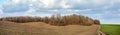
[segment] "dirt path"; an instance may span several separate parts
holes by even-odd
[[[99,27],[98,25],[86,26],[75,25],[61,26],[53,26],[45,23],[39,22],[23,23],[18,23],[4,22],[0,22],[0,28],[6,31],[3,32],[5,33],[0,33],[0,34],[4,35],[2,34],[16,35],[97,35],[97,34]]]
[[[101,26],[99,26],[98,31],[98,35],[107,35],[104,33],[100,30],[101,28]]]
[[[98,35],[107,35],[103,33],[104,32],[99,31]]]

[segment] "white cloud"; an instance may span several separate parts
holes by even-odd
[[[64,12],[81,12],[81,10],[77,9],[79,10],[75,10],[69,9],[68,10],[64,10]]]
[[[73,7],[74,8],[74,6],[76,7],[76,6],[79,6],[78,8],[81,7],[81,8],[84,8],[84,5],[85,7],[90,6],[87,8],[98,7],[103,5],[103,6],[108,3],[107,2],[108,0],[24,0],[24,1],[23,0],[12,0],[12,2],[11,2],[12,4],[17,5],[17,4],[14,4],[14,3],[22,3],[23,6],[25,4],[25,5],[28,4],[29,5],[29,4],[32,4],[34,7],[36,7],[36,8],[63,8],[64,9],[64,8],[72,8]],[[10,4],[6,2],[7,4]],[[83,5],[81,6],[81,5]],[[9,0],[10,1],[10,0]],[[76,5],[75,5],[76,4]],[[80,5],[80,6],[79,5]],[[83,6],[83,7],[82,7]]]
[[[60,2],[60,6],[62,6],[62,8],[70,8],[70,5],[67,5],[67,2],[64,0],[63,0]]]
[[[82,10],[78,10],[66,9],[61,9],[57,10],[59,9],[55,9],[53,10],[48,10],[51,12],[65,12],[63,13],[67,12],[65,13],[70,12],[80,12]]]
[[[39,1],[37,0],[29,0],[33,2]]]
[[[51,12],[58,12],[60,10],[55,9],[53,10],[48,10]]]
[[[3,9],[1,5],[0,6],[0,14],[3,14],[3,10],[1,9]]]
[[[21,16],[33,16],[34,17],[35,16],[44,17],[48,16],[49,17],[54,14],[50,14],[42,13],[36,12],[38,13],[23,13],[25,14]]]
[[[86,16],[92,17],[96,19],[103,19],[105,18],[102,16],[106,15],[105,16],[113,17],[111,18],[115,17],[114,14],[116,14],[118,18],[119,16],[120,18],[120,13],[119,15],[120,9],[119,8],[120,0],[4,0],[7,2],[3,3],[3,5],[4,9],[1,9],[0,7],[0,14],[2,14],[4,10],[4,13],[7,12],[10,14],[4,14],[7,16],[13,16],[11,15],[19,16],[23,15],[28,16],[51,16],[49,15],[59,13],[65,15],[78,14],[82,14]],[[18,12],[16,13],[12,14],[14,13],[12,12]],[[106,18],[105,20],[107,22],[108,22]],[[19,12],[23,12],[24,13],[19,13]],[[101,13],[102,14],[97,14],[97,13]],[[117,11],[117,12],[114,11],[118,10]],[[101,21],[103,22],[104,20]],[[113,20],[115,20],[114,18]],[[111,11],[108,11],[109,10]]]
[[[16,3],[20,3],[20,0],[12,0],[12,2]]]
[[[88,3],[88,1],[86,0],[73,0],[74,3],[80,3],[78,4]]]
[[[55,9],[51,10],[47,10],[50,12],[65,12],[63,13],[67,12],[65,13],[70,12],[68,13],[72,12],[70,13],[82,12],[87,12],[93,10],[91,9],[82,9],[84,10],[78,9]]]
[[[55,0],[44,0],[40,1],[44,4],[44,7],[50,7],[54,5]]]
[[[0,8],[0,14],[3,14],[3,12]]]
[[[104,0],[91,0],[94,4],[99,5],[97,4],[102,4],[106,1]]]
[[[32,8],[31,8],[26,12],[31,13],[36,12],[36,10]]]
[[[112,0],[69,0],[73,3],[78,4],[93,4],[91,5],[96,4],[94,5],[104,4]]]
[[[79,11],[84,12],[85,12],[93,10],[91,9],[86,9],[82,10]]]
[[[20,3],[20,4],[33,4],[33,5],[38,5],[37,7],[42,8],[44,7],[44,8],[54,8],[54,7],[70,8],[70,5],[68,5],[66,0],[24,0],[23,2],[22,0],[13,0],[11,1],[9,0],[8,2],[11,2],[9,4],[19,4]],[[8,4],[8,3],[7,4]]]

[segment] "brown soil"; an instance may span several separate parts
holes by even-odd
[[[1,21],[0,24],[0,30],[2,30],[2,32],[0,32],[0,35],[97,35],[97,33],[99,29],[99,25],[85,26],[78,25],[74,25],[60,26],[54,26],[41,22],[35,22],[23,23],[19,23],[9,22]]]

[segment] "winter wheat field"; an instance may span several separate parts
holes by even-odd
[[[0,35],[120,35],[120,7],[119,3],[120,5],[120,0],[0,0]]]

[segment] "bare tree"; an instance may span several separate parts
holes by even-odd
[[[54,14],[56,15],[52,15],[51,17],[36,17],[24,16],[14,17],[10,17],[0,18],[0,21],[8,21],[20,23],[33,22],[44,22],[48,24],[60,26],[69,25],[87,25],[98,24],[99,26],[100,22],[99,20],[94,20],[88,17],[80,15],[72,14],[74,15],[61,16],[61,14]]]

